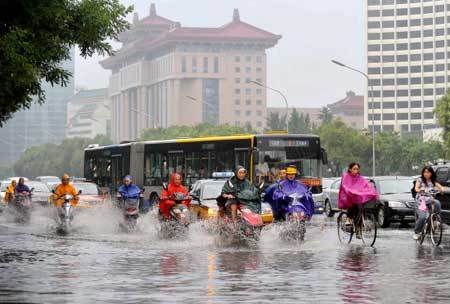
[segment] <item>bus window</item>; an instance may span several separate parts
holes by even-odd
[[[227,151],[217,151],[217,159],[215,168],[214,172],[233,172],[234,170],[234,157],[233,152],[234,151],[231,150]]]
[[[144,165],[145,169],[144,174],[144,182],[146,186],[151,186],[160,185],[161,182],[164,176],[165,178],[167,174],[167,161],[165,166],[162,153],[151,153],[146,155]]]
[[[171,175],[174,173],[178,173],[182,175],[184,174],[184,156],[182,152],[178,152],[174,153],[169,153],[168,173]]]
[[[244,166],[247,170],[251,169],[249,167],[249,151],[247,148],[243,148],[241,149],[235,149],[234,153],[235,155],[235,159],[234,168],[235,168],[240,165],[240,166]]]

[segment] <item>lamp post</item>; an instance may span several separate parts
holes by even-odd
[[[286,130],[289,135],[289,108],[287,99],[285,95],[280,91],[276,89],[272,88],[257,81],[251,80],[249,82],[270,90],[271,90],[281,95],[285,103],[286,107]]]
[[[370,87],[369,96],[371,104],[372,110],[372,176],[376,176],[376,164],[375,139],[374,112],[373,91],[373,86],[367,74],[359,70],[346,65],[340,62],[335,60],[331,60],[331,62],[337,65],[348,69],[358,73],[362,75],[366,78],[368,86]]]

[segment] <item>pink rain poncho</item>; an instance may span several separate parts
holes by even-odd
[[[378,199],[378,194],[376,190],[372,184],[360,175],[354,176],[348,173],[344,173],[342,177],[341,186],[340,185],[338,204],[338,208],[343,209],[348,209],[355,205],[363,205],[368,202]]]

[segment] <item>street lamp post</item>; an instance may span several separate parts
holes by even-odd
[[[251,80],[249,82],[270,90],[271,90],[281,95],[285,103],[286,107],[286,130],[289,135],[289,108],[287,99],[285,95],[280,91],[276,89],[272,88],[257,81]]]
[[[358,73],[364,76],[367,80],[368,86],[370,87],[369,96],[371,104],[372,110],[372,176],[376,176],[376,167],[375,136],[374,114],[373,88],[373,86],[367,74],[359,70],[346,65],[340,62],[335,60],[331,60],[331,62],[337,65],[348,69]]]

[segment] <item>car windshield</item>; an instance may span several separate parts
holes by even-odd
[[[83,195],[100,195],[99,190],[96,184],[90,183],[73,183],[73,185],[78,191],[81,190]]]
[[[406,179],[392,179],[388,180],[382,180],[378,181],[378,182],[380,189],[376,189],[381,193],[379,194],[393,194],[406,193],[410,193],[412,186],[412,180]]]
[[[47,186],[44,184],[40,182],[27,182],[25,183],[30,189],[33,188],[35,189],[33,190],[36,194],[36,192],[44,193],[48,193],[50,192]]]
[[[44,183],[60,183],[60,179],[57,177],[41,177],[40,180]]]
[[[213,183],[208,183],[204,185],[202,195],[202,199],[205,200],[212,199],[216,199],[220,194],[222,190],[223,186],[225,182],[211,182]]]

